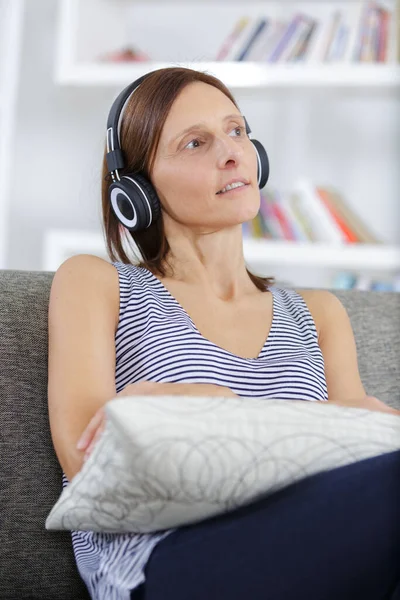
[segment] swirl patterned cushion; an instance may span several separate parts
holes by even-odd
[[[264,496],[307,476],[370,457],[400,449],[400,417],[390,414],[317,402],[211,397],[161,396],[126,396],[111,400],[105,405],[106,427],[86,462],[62,493],[46,519],[46,530],[86,530],[106,532],[154,532],[194,522],[229,511]]]

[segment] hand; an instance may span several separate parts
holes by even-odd
[[[179,395],[202,396],[213,396],[238,397],[229,387],[211,384],[162,383],[146,381],[142,381],[136,383],[127,385],[116,397],[124,396],[143,395]],[[82,434],[77,444],[77,449],[82,451],[86,450],[83,461],[86,461],[105,428],[106,414],[103,405],[95,414]]]
[[[383,412],[400,416],[400,410],[392,408],[381,401],[375,397],[371,396],[365,396],[361,399],[345,400],[336,400],[332,401],[328,399],[329,403],[338,405],[348,407],[362,408],[367,409],[372,411]]]
[[[106,414],[105,414],[104,406],[98,410],[90,421],[88,425],[81,436],[77,444],[77,449],[82,451],[86,450],[83,460],[84,463],[89,456],[92,451],[94,446],[100,437],[105,427]]]

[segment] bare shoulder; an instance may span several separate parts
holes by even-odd
[[[296,289],[295,291],[302,296],[314,320],[319,338],[321,334],[325,320],[331,316],[332,316],[332,311],[343,309],[342,303],[337,296],[330,291],[325,289]]]
[[[85,286],[95,286],[101,294],[109,300],[116,322],[116,326],[118,325],[119,307],[119,279],[117,269],[108,261],[98,256],[87,254],[79,254],[70,257],[63,262],[57,270],[54,277],[52,286],[56,288],[60,280],[67,285],[75,286],[77,295]]]

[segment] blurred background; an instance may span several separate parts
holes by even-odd
[[[236,0],[183,0],[174,2],[145,0],[0,0],[0,269],[55,271],[68,256],[84,253],[95,254],[107,259],[101,221],[100,179],[108,110],[121,89],[144,73],[170,64],[188,66],[214,74],[228,85],[251,126],[253,137],[265,144],[270,160],[270,179],[261,193],[261,210],[256,219],[243,225],[245,257],[250,267],[259,274],[269,275],[290,286],[400,290],[400,0],[372,2],[331,0],[247,2]]]

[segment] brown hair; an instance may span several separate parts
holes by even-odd
[[[214,86],[227,96],[237,108],[237,104],[227,87],[217,78],[202,72],[182,67],[170,67],[154,71],[149,74],[134,92],[126,104],[121,122],[120,133],[120,142],[124,155],[125,167],[119,170],[120,176],[129,173],[141,173],[149,179],[163,127],[173,103],[184,87],[193,82],[202,82]],[[141,254],[142,260],[137,259],[137,266],[143,267],[160,276],[165,276],[170,248],[164,231],[162,215],[145,230],[133,232],[127,229],[119,222],[114,213],[108,197],[108,190],[111,179],[106,165],[106,149],[104,153],[102,176],[102,199],[103,229],[109,258],[114,262],[118,261],[127,264],[132,264],[123,246],[122,235],[127,240],[129,249],[135,252],[135,248],[129,243],[129,239],[133,240]],[[249,277],[259,290],[266,291],[274,282],[274,277],[265,278],[253,274],[246,268]]]

